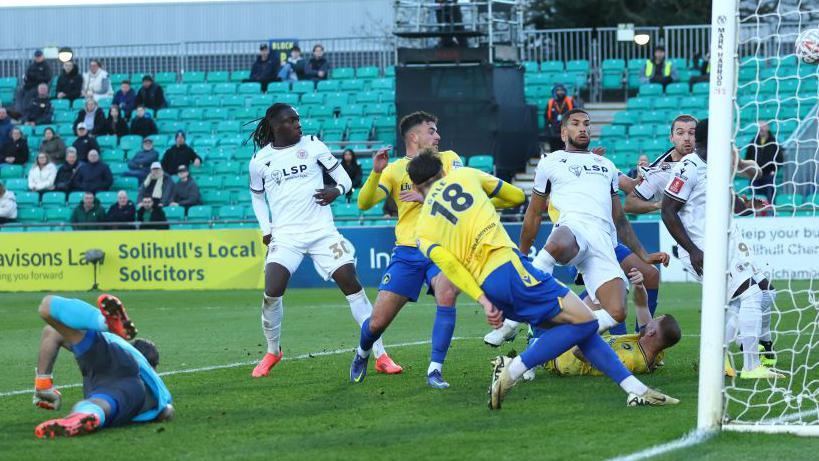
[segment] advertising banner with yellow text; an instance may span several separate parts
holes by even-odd
[[[88,249],[101,249],[105,255],[103,262],[98,265],[98,283],[101,290],[148,290],[259,289],[263,288],[263,268],[266,251],[258,231],[242,229],[160,231],[54,232],[0,233],[0,291],[70,291],[91,289],[93,282],[93,266],[85,261],[84,254]]]

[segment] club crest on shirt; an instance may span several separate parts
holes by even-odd
[[[281,185],[283,177],[282,171],[278,170],[273,170],[271,173],[272,178],[276,185]]]
[[[296,154],[297,158],[302,159],[302,160],[307,158],[308,154],[306,150],[302,149],[301,149],[296,152]]]
[[[580,166],[576,165],[571,165],[569,168],[569,169],[576,177],[580,177],[582,170]]]

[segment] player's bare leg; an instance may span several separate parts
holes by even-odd
[[[273,367],[280,362],[283,356],[280,344],[281,325],[283,316],[283,306],[282,299],[291,275],[287,268],[273,261],[265,265],[265,287],[263,299],[261,319],[263,332],[267,343],[267,351],[250,375],[255,378],[267,376]]]
[[[373,346],[407,302],[409,298],[382,289],[378,293],[371,317],[364,321],[361,328],[360,342],[350,369],[350,381],[354,383],[362,382],[366,376],[368,360]]]
[[[627,313],[627,303],[626,299],[627,293],[626,283],[620,278],[616,278],[606,282],[597,289],[596,294],[596,298],[602,309],[593,312],[599,321],[599,333],[606,331],[610,328],[624,321]]]
[[[442,378],[442,368],[444,360],[450,347],[456,320],[456,313],[455,304],[458,293],[457,289],[446,277],[443,273],[439,273],[431,280],[437,305],[432,334],[431,360],[427,372],[427,382],[430,387],[437,389],[444,389],[449,388],[449,383]]]
[[[359,327],[373,314],[373,308],[364,290],[359,281],[354,264],[346,264],[333,272],[332,277],[349,302],[352,314]],[[394,362],[385,351],[381,337],[373,345],[373,350],[377,359],[375,368],[377,372],[389,374],[400,374],[404,369]]]

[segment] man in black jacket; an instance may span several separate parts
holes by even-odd
[[[145,196],[141,201],[139,210],[137,211],[136,218],[137,222],[146,223],[141,225],[140,229],[151,230],[149,229],[164,230],[169,228],[168,224],[152,224],[155,223],[166,223],[167,219],[162,207],[157,204],[154,199],[149,196]]]
[[[80,166],[77,156],[77,150],[73,146],[67,148],[65,162],[58,169],[55,181],[55,190],[59,191],[68,192],[71,188],[76,174]]]
[[[29,150],[27,138],[23,137],[22,132],[19,128],[16,127],[11,130],[11,137],[6,144],[2,153],[1,164],[10,164],[23,165],[27,163],[29,159]]]
[[[34,59],[26,70],[23,87],[15,101],[15,107],[21,114],[26,108],[31,98],[35,97],[37,86],[41,83],[50,84],[52,77],[52,71],[45,59],[42,50],[37,49],[34,54]]]
[[[158,130],[156,124],[153,119],[146,116],[145,106],[138,106],[136,110],[136,115],[131,122],[130,129],[130,133],[144,137],[157,134]]]
[[[758,164],[762,171],[762,175],[754,180],[752,185],[756,193],[766,196],[769,202],[773,202],[773,198],[775,190],[775,182],[778,166],[784,164],[784,158],[783,151],[770,131],[768,123],[764,122],[759,122],[758,127],[758,133],[754,141],[746,150],[745,159],[754,161]]]
[[[50,101],[48,84],[42,83],[37,86],[37,95],[30,100],[24,111],[24,120],[27,125],[33,126],[51,123],[53,114],[53,108]]]
[[[281,64],[278,55],[271,56],[269,48],[267,44],[261,44],[259,56],[251,67],[250,78],[246,81],[255,82],[260,82],[262,91],[266,93],[268,82],[277,81]]]
[[[143,106],[151,109],[155,111],[168,106],[164,96],[164,92],[160,86],[154,82],[153,77],[149,75],[145,75],[142,79],[142,86],[138,92],[134,104],[136,106]]]
[[[63,68],[57,81],[56,92],[57,99],[68,99],[72,101],[80,97],[82,91],[83,77],[78,71],[77,67],[73,61],[68,61],[63,64]]]
[[[133,223],[136,219],[136,209],[134,203],[129,200],[127,194],[124,190],[120,190],[117,195],[117,202],[110,206],[106,214],[106,222],[127,223]],[[133,225],[120,225],[110,228],[113,229],[134,229]]]
[[[78,159],[81,163],[87,161],[89,152],[92,150],[100,151],[100,148],[95,138],[90,136],[84,123],[78,123],[76,129],[78,136],[72,145],[76,150]]]
[[[329,73],[329,64],[324,56],[325,51],[323,45],[317,43],[313,48],[312,55],[305,67],[305,78],[314,80],[315,81],[323,80],[327,78]]]
[[[186,166],[180,165],[178,171],[179,180],[174,186],[171,202],[170,206],[182,206],[186,209],[192,206],[201,204],[201,195],[198,186],[191,176]]]
[[[200,166],[202,160],[191,147],[186,144],[186,134],[182,131],[176,132],[175,145],[169,148],[164,154],[161,163],[163,170],[170,175],[175,175],[179,170],[179,166],[183,165],[188,167],[192,164],[196,166]]]
[[[81,166],[74,178],[73,190],[77,190],[95,193],[99,191],[105,191],[111,188],[113,181],[112,173],[108,165],[100,160],[100,156],[97,150],[91,150],[88,154],[88,162]]]

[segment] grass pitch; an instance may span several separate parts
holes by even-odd
[[[692,284],[663,284],[660,295],[660,312],[674,313],[682,325],[684,338],[665,358],[665,367],[643,380],[682,400],[678,407],[626,408],[624,393],[604,377],[554,377],[540,370],[537,380],[514,388],[500,412],[490,412],[486,405],[491,358],[501,352],[525,348],[524,335],[497,351],[484,345],[481,338],[488,329],[481,308],[464,297],[460,301],[455,338],[443,371],[452,388],[442,391],[428,389],[425,380],[434,307],[431,297],[405,308],[383,338],[393,358],[406,368],[402,376],[385,376],[371,373],[361,386],[348,383],[348,368],[359,333],[343,296],[336,290],[289,290],[285,297],[283,344],[285,359],[266,379],[250,379],[251,364],[265,351],[259,320],[260,293],[253,291],[119,293],[143,336],[156,342],[161,352],[160,372],[222,366],[215,369],[172,374],[165,377],[178,413],[173,422],[112,429],[87,437],[49,441],[35,439],[33,429],[40,421],[65,414],[82,395],[79,387],[63,389],[63,409],[52,413],[31,406],[31,392],[0,396],[0,459],[184,459],[359,459],[373,457],[399,459],[515,459],[596,460],[627,454],[678,438],[694,428],[696,417],[697,371],[700,287]],[[35,310],[42,294],[4,294],[0,306],[0,394],[32,388],[41,324]],[[664,455],[658,459],[816,459],[818,440],[789,436],[721,434],[705,443]],[[80,376],[72,355],[63,350],[54,370],[57,385],[80,383]],[[81,292],[73,295],[92,302],[95,296]],[[376,290],[367,289],[372,300]]]

